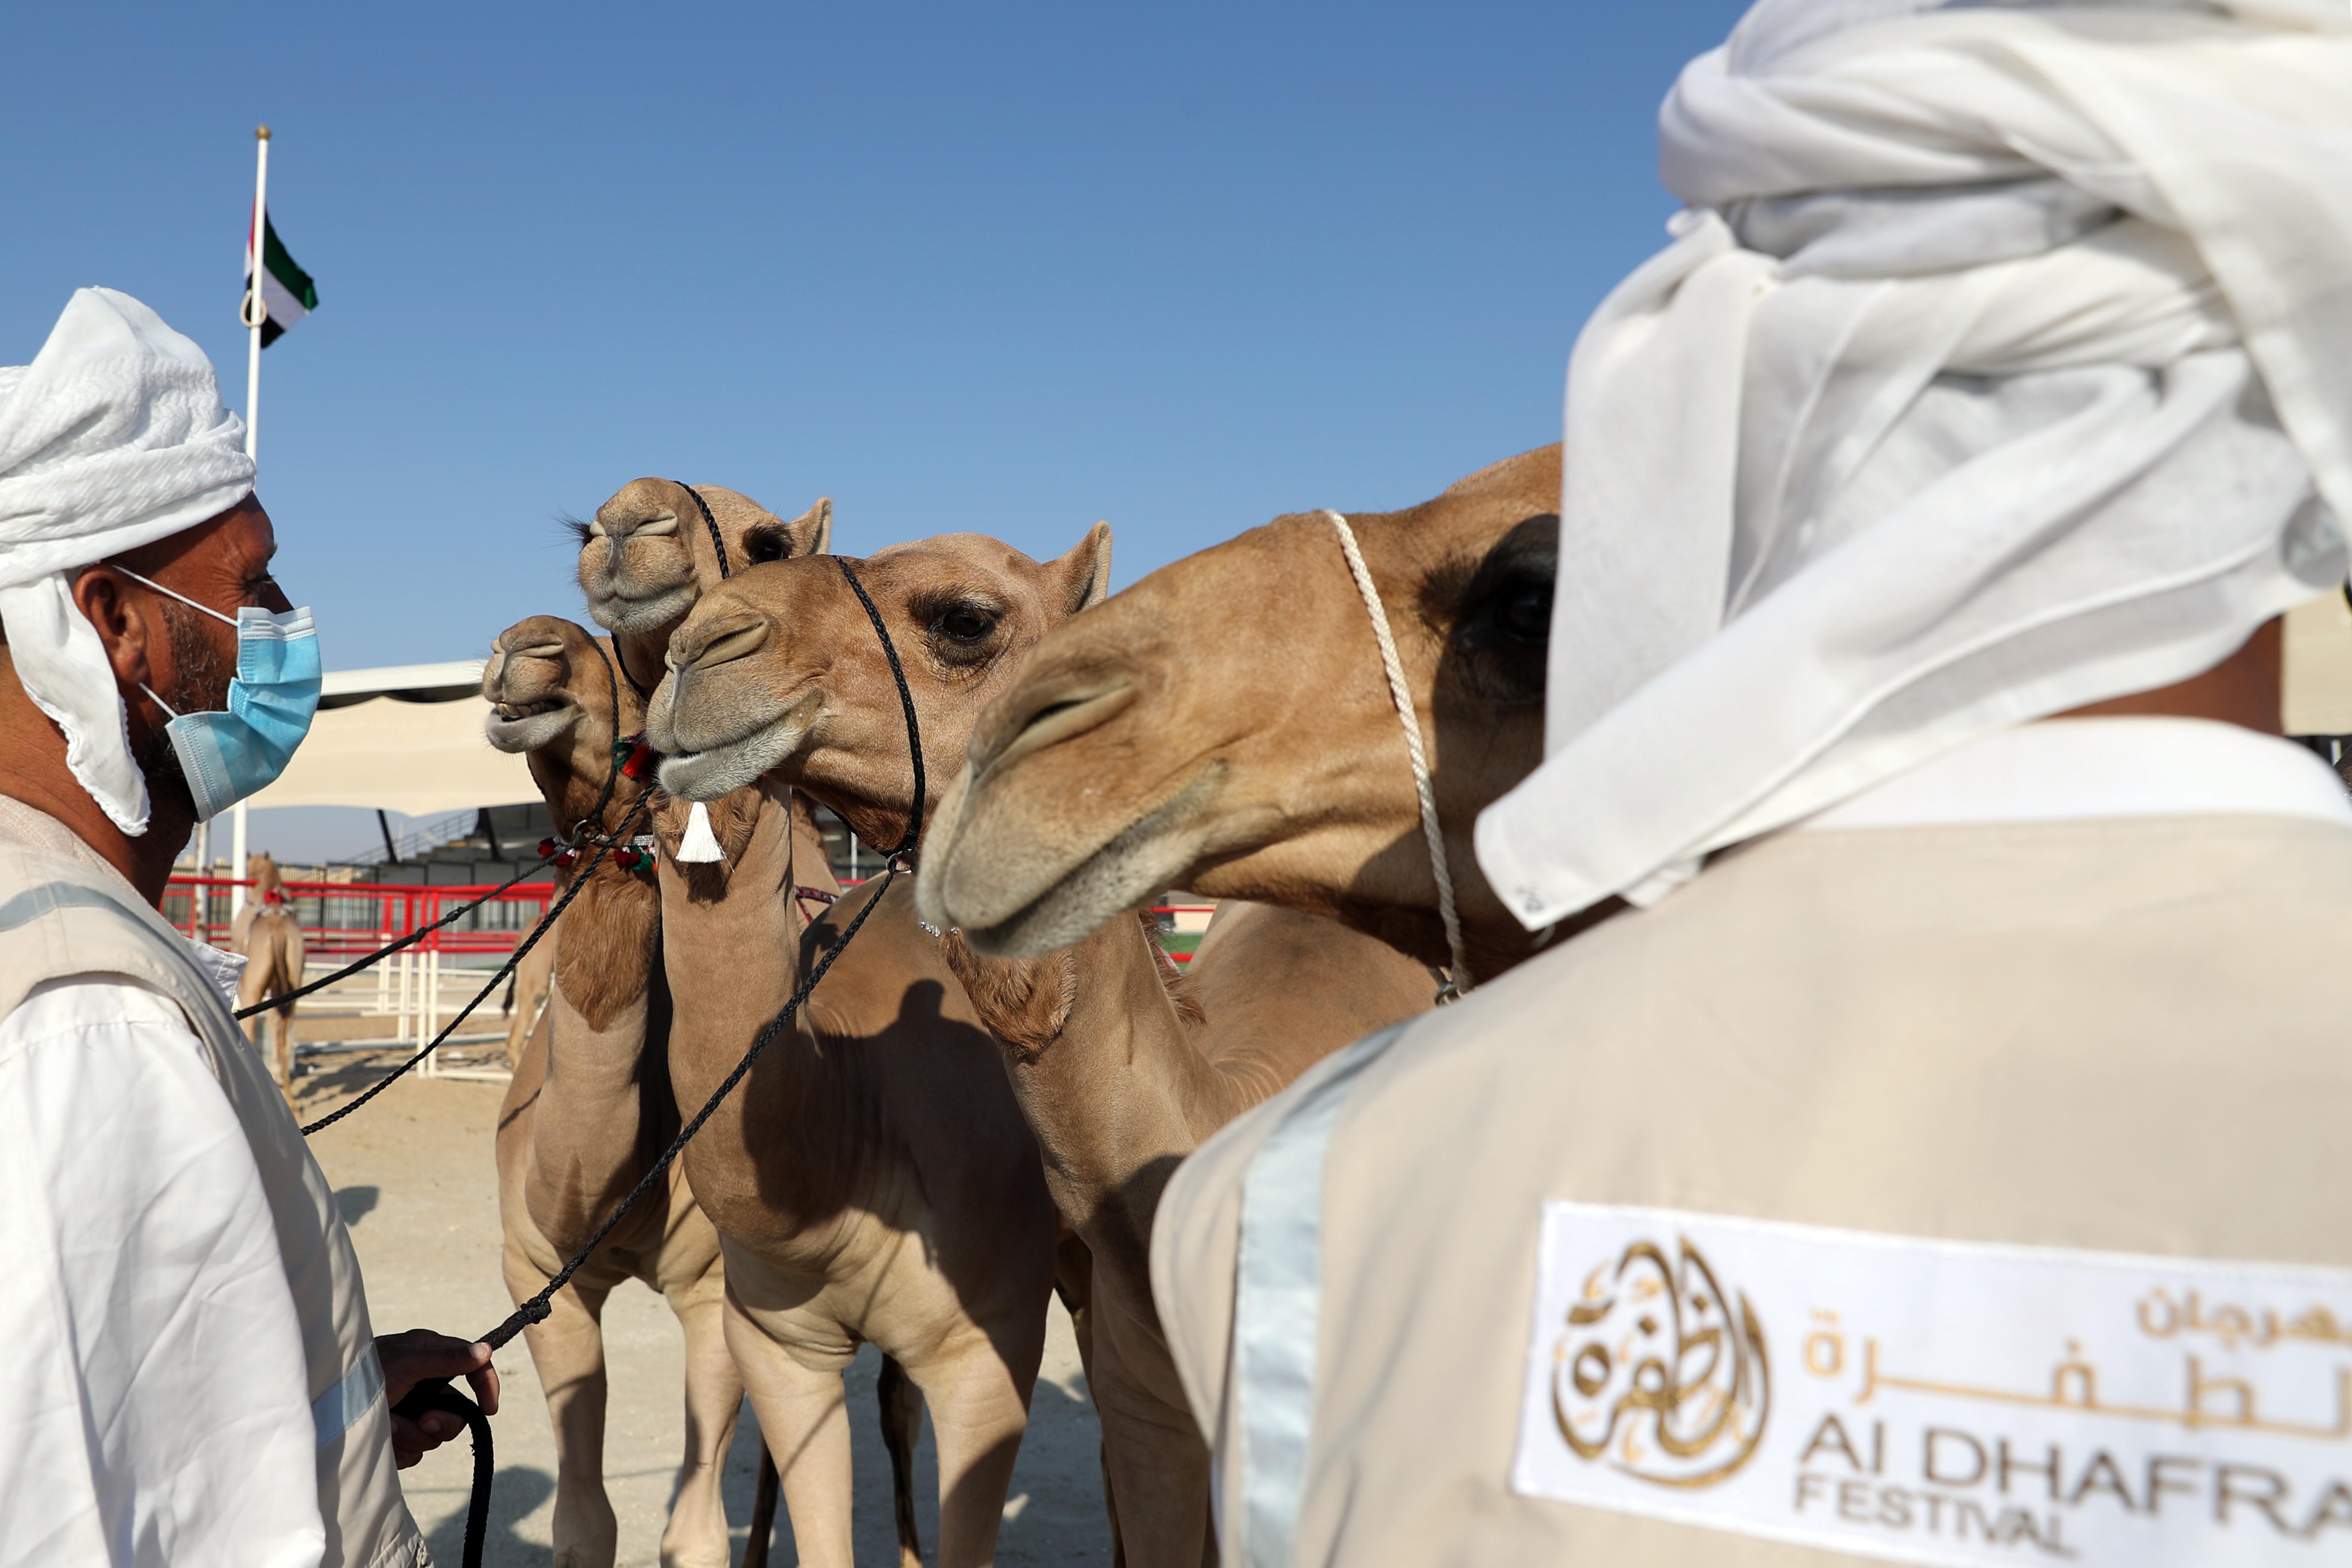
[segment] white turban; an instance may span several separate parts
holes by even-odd
[[[144,779],[129,752],[126,711],[97,633],[70,600],[70,585],[79,569],[193,527],[236,505],[253,490],[254,463],[243,451],[243,423],[223,407],[213,368],[202,351],[139,300],[112,289],[78,289],[31,365],[0,367],[0,616],[17,677],[33,700],[62,728],[75,777],[126,834],[143,834],[149,813]]]
[[[1934,0],[1761,0],[1723,47],[1689,65],[1661,112],[1664,176],[1686,204],[1673,246],[1622,281],[1585,327],[1569,371],[1560,558],[1549,673],[1545,763],[1480,817],[1477,850],[1490,882],[1531,929],[1617,894],[1647,902],[1689,875],[1703,854],[1795,821],[1971,738],[2074,707],[2188,679],[2227,658],[2261,623],[2345,580],[2347,554],[2336,518],[2352,518],[2352,22],[2341,0],[1954,5]]]

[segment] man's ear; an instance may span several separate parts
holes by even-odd
[[[1060,601],[1066,614],[1075,614],[1102,601],[1108,595],[1110,574],[1112,535],[1107,521],[1098,521],[1074,548],[1051,564],[1051,575],[1062,584]]]
[[[821,497],[806,512],[784,526],[789,543],[788,558],[824,553],[829,552],[833,506],[829,497]]]
[[[168,646],[168,633],[162,622],[160,609],[124,592],[124,582],[103,564],[84,569],[69,591],[75,605],[97,632],[117,680],[126,686],[140,682],[152,687],[168,686],[169,680],[160,680],[150,652]]]

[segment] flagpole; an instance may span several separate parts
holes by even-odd
[[[257,129],[257,177],[249,235],[250,270],[247,294],[240,313],[248,329],[248,381],[246,411],[245,451],[249,458],[257,458],[257,405],[262,345],[262,328],[266,316],[262,283],[266,264],[267,212],[266,193],[270,130],[264,124]],[[229,875],[234,880],[245,878],[248,854],[248,818],[246,802],[239,800],[233,808]],[[247,889],[240,884],[232,889],[231,906],[232,921],[247,904]]]
[[[257,402],[262,329],[267,311],[262,296],[262,278],[266,261],[266,192],[270,131],[265,124],[257,129],[257,178],[249,236],[251,271],[241,315],[248,329],[248,383],[246,413],[246,452],[249,458],[257,457]]]

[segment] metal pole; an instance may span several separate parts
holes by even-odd
[[[266,190],[268,157],[271,132],[266,125],[257,129],[257,151],[256,192],[249,235],[251,270],[247,295],[240,314],[248,329],[248,392],[246,408],[246,453],[249,458],[257,458],[257,399],[260,365],[262,326],[267,315],[262,295],[262,279],[266,265]]]
[[[433,939],[428,939],[423,957],[424,983],[421,998],[421,1016],[416,1043],[421,1047],[437,1034],[439,1013],[440,953]],[[440,1075],[436,1057],[426,1057],[421,1075],[430,1079]]]
[[[245,450],[249,458],[257,458],[257,406],[262,328],[266,314],[262,293],[262,280],[266,265],[266,186],[270,132],[266,124],[257,129],[257,181],[249,238],[251,267],[247,295],[241,313],[248,328],[248,383],[247,405]],[[239,800],[233,808],[231,877],[238,879],[245,877],[248,853],[248,819],[247,803]],[[233,921],[247,905],[247,889],[240,884],[231,890],[231,917]]]
[[[241,879],[247,876],[248,854],[248,817],[247,802],[240,800],[232,807],[231,858],[230,877]],[[247,889],[241,880],[232,889],[231,906],[232,921],[242,911],[247,901]]]

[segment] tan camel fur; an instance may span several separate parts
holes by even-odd
[[[832,506],[824,497],[789,524],[739,491],[650,478],[632,481],[599,508],[593,521],[575,525],[582,545],[577,575],[593,617],[610,631],[622,680],[645,699],[661,678],[670,635],[702,594],[749,565],[823,552],[830,542]],[[913,1453],[920,1431],[921,1400],[902,1368],[886,1355],[877,1387],[885,1446],[892,1463],[895,1514],[903,1560],[919,1560],[912,1489]],[[822,902],[802,898],[802,890],[838,894],[821,835],[804,802],[788,805],[799,883],[788,891],[788,923],[800,931]],[[763,1470],[758,1512],[770,1508],[773,1477]],[[765,1542],[748,1546],[746,1563],[763,1558]],[[835,979],[834,989],[860,985],[853,973]],[[764,805],[749,795],[737,809],[756,814]]]
[[[304,933],[284,889],[282,873],[271,856],[262,853],[248,856],[247,877],[256,884],[232,928],[232,950],[248,959],[236,988],[239,1011],[298,989],[303,982],[307,952]],[[253,1045],[268,1063],[274,1079],[291,1104],[294,1056],[294,1002],[286,1001],[268,1013],[246,1020]],[[265,1045],[265,1027],[272,1037]]]
[[[771,1049],[792,1054],[751,1076],[740,1117],[772,1139],[812,1101],[840,1107],[735,1177],[745,1196],[739,1223],[697,1165],[694,1179],[727,1241],[731,1300],[745,1308],[737,1352],[772,1444],[803,1431],[785,1483],[804,1558],[813,1552],[792,1470],[806,1468],[830,1516],[815,1560],[846,1562],[847,1510],[830,1501],[848,1458],[834,1372],[863,1336],[897,1355],[926,1394],[941,1443],[943,1564],[988,1560],[1042,1342],[1044,1290],[1055,1268],[1055,1221],[1034,1144],[986,1034],[932,937],[913,921],[911,889],[896,884],[823,990],[808,1024]],[[749,879],[772,885],[790,873],[762,844],[773,835],[736,808],[745,790],[780,799],[789,787],[762,774],[793,745],[774,741],[775,703],[695,626],[717,626],[743,653],[769,624],[740,607],[755,584],[832,582],[856,618],[825,622],[825,660],[865,674],[887,669],[879,646],[833,560],[756,566],[709,595],[672,640],[669,676],[648,713],[648,738],[667,753],[664,787],[708,799],[735,886],[711,914],[708,944],[677,935],[702,897],[692,882],[715,871],[663,864],[667,945],[674,990],[686,995],[685,954],[775,946],[731,911]],[[986,680],[1001,623],[1020,604],[1031,626],[1099,594],[1108,535],[1100,530],[1068,555],[1043,566],[994,542],[968,537],[888,551],[861,564],[911,666],[929,666],[936,679]],[[906,727],[896,700],[827,706],[821,692],[799,692],[789,706],[821,752],[847,765],[888,756],[898,779],[888,809],[850,808],[849,826],[870,843],[897,842],[911,804]],[[945,548],[967,593],[933,606],[907,604],[894,574],[911,556]],[[674,694],[746,698],[743,727],[723,737],[667,722]],[[776,1009],[793,976],[784,973],[729,1032],[707,1069],[712,1077],[732,1066],[751,1029]],[[836,982],[887,960],[904,975],[856,1004]],[[811,1194],[784,1205],[808,1215],[792,1226],[757,1204],[796,1187]],[[748,1345],[776,1344],[774,1386],[764,1393]],[[758,1284],[737,1253],[738,1224],[769,1271]],[[813,941],[824,944],[856,910],[843,907],[820,924]],[[949,766],[958,750],[925,736],[929,765]],[[684,1100],[688,1051],[681,1035],[672,1055]],[[714,1125],[710,1159],[742,1139]],[[789,1144],[801,1142],[824,1159],[789,1161]],[[745,984],[740,963],[719,961],[733,986]],[[919,564],[918,579],[935,584],[937,567]]]
[[[517,1304],[541,1288],[640,1177],[678,1126],[663,1057],[670,1007],[658,961],[657,896],[650,869],[622,869],[608,854],[536,951],[553,951],[545,1026],[524,1037],[499,1119],[496,1147],[507,1288]],[[675,1165],[664,1192],[631,1214],[551,1302],[552,1314],[524,1336],[548,1398],[559,1464],[552,1526],[554,1562],[564,1568],[604,1568],[615,1560],[616,1525],[601,1469],[607,1390],[600,1316],[611,1289],[632,1278],[664,1294],[686,1337],[686,1451],[660,1556],[665,1568],[726,1568],[730,1546],[719,1480],[743,1394],[724,1342],[722,1271],[717,1236]],[[499,636],[484,671],[487,734],[498,749],[523,753],[561,833],[618,826],[647,785],[621,776],[600,814],[597,804],[612,768],[614,738],[642,728],[642,708],[583,628],[554,616],[532,616]],[[581,875],[586,858],[558,879]]]
[[[1328,914],[1434,965],[1449,960],[1408,762],[1369,617],[1328,517],[1307,512],[1286,517],[1161,569],[1044,640],[1010,689],[977,724],[962,774],[944,794],[922,874],[925,906],[985,952],[1026,956],[1064,945],[1170,886]],[[1475,815],[1538,763],[1561,469],[1556,445],[1499,462],[1407,510],[1349,516],[1390,618],[1421,721],[1475,979],[1490,979],[1538,947],[1480,876],[1472,844]]]
[[[1143,924],[1116,921],[1076,948],[1026,964],[978,959],[950,933],[942,950],[984,1023],[1002,1044],[1017,1095],[1041,1145],[1055,1205],[1093,1251],[1093,1391],[1101,1416],[1119,1545],[1130,1563],[1194,1565],[1209,1555],[1208,1466],[1151,1306],[1147,1265],[1150,1215],[1169,1173],[1202,1139],[1333,1048],[1428,1005],[1434,987],[1426,967],[1328,921],[1265,907],[1227,906],[1202,947],[1197,977],[1171,996],[1172,967]],[[688,748],[664,776],[698,795],[735,782],[750,767],[815,796],[866,835],[894,842],[912,805],[900,700],[878,642],[838,567],[811,561],[761,570],[708,596],[672,644],[678,674],[657,698],[651,721],[658,744]],[[993,542],[959,536],[886,551],[858,567],[905,660],[931,767],[959,755],[974,718],[1044,633],[1101,592],[1108,552],[1080,549],[1043,567]]]
[[[703,512],[683,483],[655,478],[641,478],[625,486],[597,510],[591,521],[574,525],[582,542],[577,576],[594,620],[613,634],[625,679],[646,699],[662,675],[668,637],[693,606],[699,594],[723,579]],[[711,485],[694,486],[721,531],[730,572],[758,563],[825,552],[830,542],[831,500],[824,498],[789,523],[737,491]]]

